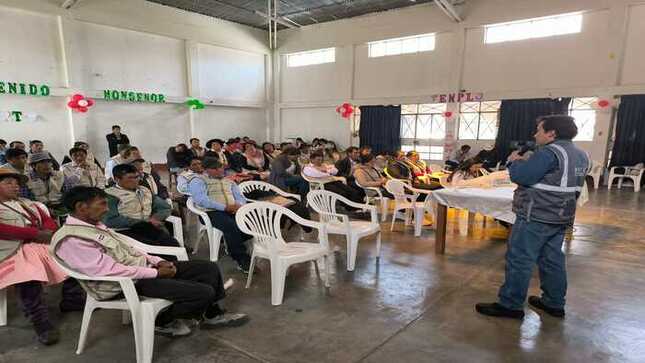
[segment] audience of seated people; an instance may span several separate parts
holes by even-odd
[[[427,169],[425,166],[425,162],[423,165],[417,165],[414,161],[418,155],[416,152],[408,153],[414,159],[407,159],[404,151],[397,151],[394,158],[389,162],[386,168],[387,175],[391,178],[410,182],[414,188],[430,190],[440,189],[441,187],[440,182],[429,179],[426,173]],[[413,163],[415,166],[414,171],[412,167]]]
[[[121,164],[114,167],[113,173],[116,185],[106,189],[109,210],[105,215],[103,222],[107,226],[144,243],[152,245],[179,247],[178,241],[171,236],[165,225],[165,221],[171,214],[171,206],[163,199],[153,194],[151,190],[139,184],[139,173],[135,166],[130,164]]]
[[[268,181],[279,188],[285,190],[292,190],[301,196],[301,200],[305,201],[309,189],[309,185],[300,174],[301,168],[297,161],[300,153],[294,146],[288,145],[284,145],[281,150],[281,154],[274,159],[270,166],[271,170]]]
[[[244,172],[257,176],[256,179],[264,180],[268,179],[269,171],[268,171],[270,163],[268,159],[262,150],[257,149],[255,143],[249,142],[243,145],[245,161],[243,168]]]
[[[87,143],[83,141],[76,141],[74,144],[73,148],[80,148],[85,150],[86,151],[87,163],[91,164],[95,164],[104,174],[104,170],[102,166],[91,151],[90,149],[90,145]],[[71,162],[72,160],[69,155],[65,155],[63,159],[62,164],[65,164]]]
[[[238,187],[231,179],[225,177],[225,170],[223,166],[216,158],[205,158],[202,163],[206,174],[197,174],[188,184],[188,190],[197,207],[203,209],[208,215],[213,226],[222,232],[231,257],[236,261],[241,271],[248,273],[250,265],[250,257],[245,244],[251,237],[240,230],[235,220],[235,212],[247,201]]]
[[[208,149],[205,153],[205,157],[217,158],[221,164],[228,168],[228,159],[224,150],[224,141],[220,139],[210,139],[206,144],[206,148]]]
[[[176,174],[187,167],[190,159],[192,158],[192,151],[188,149],[186,144],[181,143],[169,148],[166,155],[167,165],[166,163],[168,169],[171,174]]]
[[[145,172],[145,168],[146,162],[144,159],[134,159],[131,163],[136,169],[138,173],[139,179],[139,185],[143,186],[149,189],[156,196],[162,199],[166,200],[170,198],[170,194],[167,187],[161,182],[161,178],[158,174],[154,172],[150,173]]]
[[[354,177],[357,183],[358,184],[363,187],[374,187],[379,189],[383,196],[393,199],[393,197],[384,187],[388,180],[375,165],[376,160],[373,154],[360,155],[360,164],[354,168]]]
[[[24,176],[25,178],[20,180],[20,196],[29,199],[33,199],[33,194],[29,189],[27,185],[27,176],[29,172],[29,168],[27,167],[28,161],[28,154],[23,149],[15,148],[9,148],[5,153],[6,163],[1,166],[0,165],[0,169],[7,169],[11,171]]]

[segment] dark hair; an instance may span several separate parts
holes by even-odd
[[[128,157],[134,150],[139,151],[139,149],[135,146],[130,146],[123,150],[123,156]]]
[[[238,143],[240,142],[239,138],[229,138],[226,142],[227,145],[234,144],[234,143]]]
[[[86,142],[82,141],[77,141],[74,143],[74,147],[79,147],[83,145],[88,145],[88,146],[90,145]]]
[[[15,144],[23,144],[24,146],[24,142],[15,140],[16,141],[11,141],[9,145],[10,148],[14,148]]]
[[[542,127],[545,132],[551,131],[555,131],[556,135],[556,139],[570,140],[574,138],[578,133],[578,129],[575,123],[575,119],[573,117],[566,115],[551,115],[545,116],[538,117],[537,122],[538,124],[542,123]]]
[[[3,139],[0,139],[0,144],[5,145],[8,143]]]
[[[462,145],[460,149],[463,150],[467,149],[471,149],[471,146],[467,144],[463,145]]]
[[[408,157],[409,157],[413,155],[418,155],[418,152],[417,152],[413,150],[409,151],[408,151],[406,155]]]
[[[299,150],[292,145],[290,144],[288,145],[286,145],[282,150],[282,154],[289,156],[297,156],[301,154]]]
[[[195,140],[199,141],[199,139],[197,138],[190,138],[189,143],[191,143]]]
[[[221,145],[219,146],[224,146],[224,141],[220,139],[212,139],[208,141],[207,142],[205,146],[209,149],[211,148],[213,143],[217,143]]]
[[[86,150],[79,147],[74,147],[69,150],[69,156],[72,157],[73,155],[73,154],[81,152],[87,155],[87,151]]]
[[[205,157],[202,162],[202,166],[206,169],[218,169],[223,167],[222,163],[220,162],[218,158],[209,157]]]
[[[274,146],[273,147],[275,150],[275,145],[273,143],[269,142],[264,142],[262,145],[262,149],[266,148],[264,147],[268,145]]]
[[[9,159],[13,159],[22,156],[22,155],[27,156],[28,156],[27,152],[21,149],[14,148],[10,148],[6,150],[5,154],[5,158],[8,160]]]
[[[123,177],[124,175],[132,173],[137,174],[138,172],[135,166],[131,164],[127,163],[129,164],[122,164],[116,165],[113,169],[112,174],[115,179],[119,179]]]
[[[187,151],[189,149],[187,145],[183,143],[180,143],[175,146],[176,147],[181,147],[185,150],[183,151]]]
[[[40,140],[31,140],[29,143],[30,147],[31,146],[38,143],[42,144],[44,143]]]
[[[203,159],[199,157],[195,156],[191,157],[189,157],[188,160],[188,165],[190,165],[193,161],[197,160],[201,162],[203,161]]]
[[[132,164],[133,164],[137,162],[145,163],[145,159],[141,158],[139,158],[134,160],[133,160],[129,163]]]
[[[356,150],[358,150],[358,148],[353,146],[351,146],[347,148],[346,151],[347,154],[353,153]]]
[[[454,175],[459,171],[468,171],[473,165],[478,164],[483,164],[483,163],[480,159],[475,157],[476,158],[471,158],[464,161],[460,164],[458,166],[455,170],[453,170],[446,180],[448,182],[452,182]]]
[[[81,186],[77,186],[70,189],[64,194],[62,198],[62,202],[66,209],[73,212],[75,208],[78,203],[82,203],[89,202],[97,198],[106,198],[107,196],[106,192],[100,188],[94,187]]]
[[[114,125],[112,126],[112,130],[113,130],[117,128],[121,129],[119,128],[122,128],[118,125]]]
[[[317,157],[324,158],[324,154],[322,150],[317,150],[310,154],[310,159],[317,158]]]
[[[367,154],[365,154],[361,155],[359,159],[361,164],[366,164],[374,159],[374,155],[371,153]]]

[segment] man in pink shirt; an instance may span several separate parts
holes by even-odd
[[[226,313],[217,303],[226,296],[220,271],[216,263],[208,261],[190,261],[170,262],[158,257],[151,256],[130,246],[126,237],[106,227],[101,221],[108,210],[106,193],[99,188],[79,186],[71,189],[63,198],[63,203],[71,212],[64,226],[52,237],[52,249],[61,262],[71,269],[88,276],[115,276],[134,278],[137,291],[142,296],[171,300],[174,304],[157,316],[156,332],[173,336],[186,335],[190,333],[190,329],[181,319],[196,319],[209,326],[235,326],[243,324],[249,320],[245,314]],[[96,299],[103,300],[115,298],[121,295],[120,288],[116,284],[95,281],[81,282],[87,292]]]

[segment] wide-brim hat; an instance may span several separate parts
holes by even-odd
[[[21,182],[26,182],[28,178],[24,175],[9,168],[4,167],[0,167],[0,178],[7,177],[14,177],[20,181]]]

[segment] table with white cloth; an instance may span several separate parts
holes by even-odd
[[[461,209],[466,209],[470,212],[483,214],[508,223],[513,224],[515,220],[515,215],[512,211],[512,203],[514,191],[516,186],[489,188],[476,188],[472,187],[460,188],[448,188],[432,191],[431,196],[437,203],[436,213],[435,254],[445,254],[447,215],[447,210],[449,207]]]

